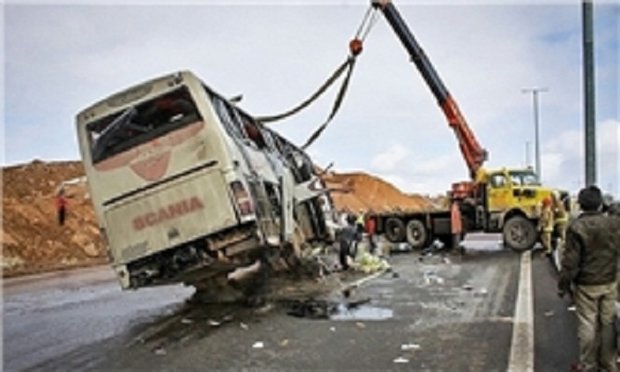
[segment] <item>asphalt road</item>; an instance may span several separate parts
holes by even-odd
[[[265,305],[252,308],[237,304],[215,305],[201,303],[192,297],[193,289],[177,286],[122,292],[110,269],[103,267],[8,280],[3,283],[4,370],[205,370],[209,369],[360,370],[505,371],[518,354],[517,364],[531,357],[536,371],[567,371],[577,355],[574,314],[566,309],[569,304],[556,296],[554,271],[547,259],[534,253],[530,266],[532,291],[525,293],[521,285],[522,257],[514,252],[502,249],[496,237],[478,236],[466,241],[466,254],[422,255],[418,252],[397,254],[388,258],[394,270],[364,282],[347,297],[342,294],[342,287],[364,278],[360,274],[336,273],[321,282],[281,279],[272,281]],[[533,306],[530,318],[515,317],[517,301],[529,300]],[[531,342],[513,342],[516,329],[531,330]],[[322,317],[326,309],[332,311],[328,317]]]

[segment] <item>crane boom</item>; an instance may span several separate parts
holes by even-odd
[[[457,138],[461,152],[473,180],[487,158],[487,151],[481,147],[460,111],[456,102],[450,94],[432,64],[400,15],[397,9],[390,0],[372,0],[372,6],[380,9],[405,48],[437,100],[441,108]]]

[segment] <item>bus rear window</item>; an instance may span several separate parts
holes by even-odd
[[[93,164],[99,162],[109,157],[156,138],[191,123],[202,120],[187,88],[183,87],[153,99],[137,104],[87,125],[87,132]]]

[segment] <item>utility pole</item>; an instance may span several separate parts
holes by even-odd
[[[594,64],[594,48],[593,25],[593,7],[592,0],[583,0],[582,5],[583,29],[583,61],[585,113],[585,136],[585,182],[586,186],[592,185],[596,184],[596,139],[595,116],[595,87]]]
[[[532,88],[526,88],[522,89],[522,93],[531,93],[533,100],[533,110],[535,130],[535,171],[537,175],[540,182],[542,183],[542,173],[540,155],[540,136],[539,113],[539,105],[538,94],[542,92],[548,92],[548,88],[541,88],[536,87]]]
[[[525,164],[526,168],[532,167],[531,166],[531,159],[530,157],[531,151],[530,149],[531,143],[530,141],[526,141],[525,144]]]

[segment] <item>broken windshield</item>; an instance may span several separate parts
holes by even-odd
[[[187,88],[183,87],[174,91],[130,107],[87,125],[87,129],[92,156],[93,163],[99,162],[107,158],[191,123],[202,120]]]

